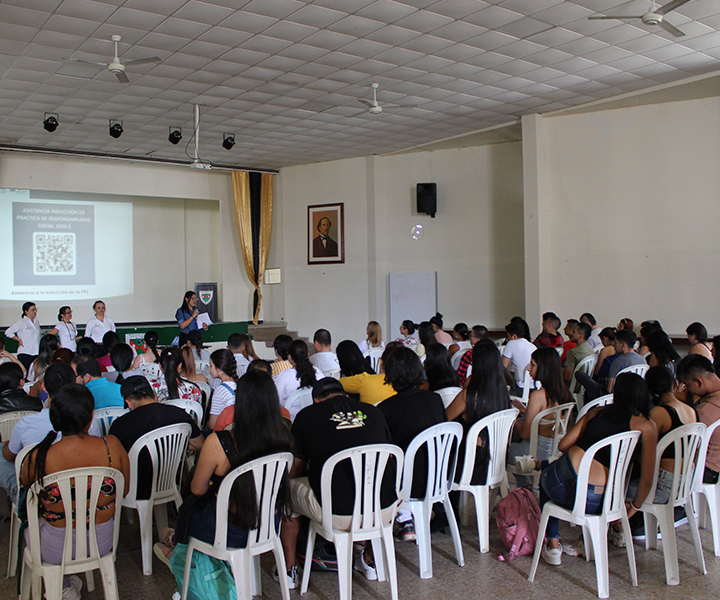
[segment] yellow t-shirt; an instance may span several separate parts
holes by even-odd
[[[346,392],[355,394],[359,394],[361,403],[376,404],[396,394],[395,390],[389,385],[384,382],[385,378],[385,374],[373,374],[364,373],[354,376],[344,377],[339,380]]]

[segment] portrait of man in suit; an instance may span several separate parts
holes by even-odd
[[[338,247],[337,242],[330,238],[329,233],[332,223],[328,217],[322,217],[319,221],[317,227],[319,234],[313,241],[313,257],[338,257]]]
[[[343,217],[343,205],[338,203],[333,205],[321,205],[308,207],[309,211],[308,228],[308,263],[323,263],[344,262]]]

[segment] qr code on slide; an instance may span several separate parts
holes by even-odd
[[[33,267],[34,275],[76,275],[76,233],[57,233],[33,232]]]

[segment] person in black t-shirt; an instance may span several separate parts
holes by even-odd
[[[338,380],[328,377],[320,380],[313,387],[314,403],[299,412],[293,424],[292,433],[295,444],[295,459],[291,475],[291,491],[295,518],[283,523],[281,534],[288,569],[292,568],[296,561],[295,551],[299,526],[298,516],[303,515],[322,522],[322,508],[319,502],[321,473],[325,462],[337,452],[357,446],[388,443],[393,443],[385,419],[378,409],[371,405],[349,398]],[[333,526],[339,529],[349,529],[355,496],[354,481],[349,460],[336,467],[333,478],[332,495]],[[383,476],[381,492],[382,513],[390,521],[395,511],[395,462],[390,460]],[[360,560],[367,578],[372,580],[377,578],[369,544]]]
[[[189,450],[199,451],[202,447],[204,438],[193,417],[178,407],[157,402],[156,397],[147,379],[141,376],[131,376],[122,382],[121,393],[131,412],[113,420],[109,433],[116,436],[128,453],[135,442],[145,434],[165,426],[183,423],[190,424],[192,429]],[[138,461],[138,483],[137,498],[141,500],[150,498],[152,479],[152,465],[149,454],[145,451],[140,454]]]

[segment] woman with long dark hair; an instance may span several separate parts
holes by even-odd
[[[425,357],[424,365],[426,377],[428,382],[430,391],[436,391],[443,388],[455,386],[460,387],[460,380],[456,371],[452,368],[448,351],[443,345],[435,343],[427,347]]]
[[[37,481],[43,482],[45,476],[65,470],[86,467],[111,467],[120,471],[125,478],[125,490],[116,490],[114,479],[107,479],[101,490],[95,517],[97,542],[100,556],[112,551],[115,509],[115,498],[118,493],[127,493],[130,481],[130,472],[128,455],[118,439],[114,436],[95,437],[87,434],[92,422],[94,403],[93,395],[88,388],[77,384],[67,384],[53,394],[49,415],[53,429],[30,453],[22,466],[21,479],[22,486],[28,486]],[[39,504],[41,552],[42,562],[61,565],[65,539],[66,515],[73,507],[63,505],[56,485],[49,485],[42,490]],[[74,575],[65,578],[63,584],[63,598],[80,598],[81,579]],[[58,432],[62,434],[62,438],[56,442]],[[27,530],[25,541],[30,544]]]
[[[181,508],[178,520],[177,541],[186,543],[188,535],[210,544],[214,543],[216,524],[216,503],[217,493],[224,477],[231,471],[252,460],[277,453],[292,451],[289,432],[283,424],[276,390],[270,375],[258,369],[248,371],[237,383],[233,431],[212,432],[204,442],[191,484],[192,496],[186,499]],[[249,473],[237,479],[230,495],[227,546],[234,548],[245,548],[249,531],[258,527],[260,517],[253,475]],[[275,516],[277,527],[282,519],[291,517],[289,481],[286,473],[281,482]],[[165,531],[163,537],[165,543],[156,544],[156,551],[170,559],[175,542],[173,532]]]
[[[219,379],[220,383],[214,387],[207,425],[209,429],[213,429],[218,417],[224,408],[234,400],[238,381],[236,370],[236,361],[232,352],[227,349],[220,349],[213,352],[210,356],[210,373],[213,379]]]
[[[53,353],[60,347],[56,336],[48,333],[40,339],[38,355],[31,365],[28,372],[27,381],[34,383],[38,383],[42,381],[45,370],[51,364]]]
[[[323,373],[318,368],[313,366],[308,357],[308,347],[304,340],[293,340],[288,349],[288,359],[293,367],[285,370],[278,375],[275,380],[275,384],[280,402],[284,406],[285,402],[290,395],[298,389],[312,386],[318,381],[324,377]]]
[[[438,312],[434,315],[436,316],[431,317],[429,321],[433,327],[433,332],[437,342],[441,344],[447,345],[452,343],[453,339],[448,333],[444,331],[443,320],[443,315]]]
[[[135,358],[133,364],[133,368],[136,369],[140,368],[141,364],[146,363],[155,363],[159,362],[160,354],[157,347],[159,340],[158,333],[154,330],[148,330],[144,336],[144,341],[145,345],[149,351],[142,354],[138,354]]]
[[[162,372],[160,376],[150,382],[157,396],[158,401],[162,402],[172,399],[190,399],[200,402],[202,397],[201,391],[199,387],[193,383],[182,378],[180,374],[180,370],[182,363],[180,350],[176,347],[165,348],[161,354],[159,363]]]
[[[614,386],[614,402],[608,406],[595,408],[582,417],[560,443],[559,449],[565,454],[549,465],[544,462],[540,482],[540,505],[544,506],[548,499],[565,508],[572,509],[575,501],[575,489],[577,485],[577,472],[585,452],[595,443],[615,434],[628,431],[638,431],[642,434],[639,442],[641,475],[637,490],[632,500],[626,503],[628,518],[633,516],[648,496],[653,480],[658,433],[657,425],[649,418],[650,408],[648,388],[643,378],[635,374],[628,373],[617,376]],[[590,467],[586,509],[586,513],[594,514],[601,510],[610,461],[610,451],[597,453]],[[560,542],[558,518],[550,517],[547,525],[545,541],[538,539],[536,543],[543,543],[542,556],[547,563],[555,566],[561,564],[562,548]],[[610,535],[616,545],[624,544],[622,532],[610,527]]]
[[[361,402],[375,405],[396,394],[392,386],[385,381],[384,366],[392,353],[398,349],[404,347],[400,342],[395,341],[388,343],[379,361],[379,373],[375,374],[361,354],[362,363],[356,357],[352,362],[354,366],[348,366],[345,358],[341,356],[346,352],[340,348],[345,342],[341,342],[337,348],[337,354],[341,370],[340,382],[346,393],[356,395]],[[343,369],[350,373],[356,372],[350,375],[344,375]],[[347,343],[355,345],[353,341],[347,341]],[[353,355],[355,351],[350,350]]]
[[[181,307],[176,310],[175,317],[179,328],[182,333],[188,333],[198,329],[196,318],[200,313],[197,307],[197,297],[194,291],[190,290],[185,293]],[[207,329],[207,324],[204,324],[202,328]]]
[[[454,341],[448,348],[448,351],[451,357],[460,350],[467,350],[473,347],[469,340],[470,336],[470,330],[466,323],[460,322],[455,325],[451,334]]]
[[[650,367],[661,366],[667,367],[674,376],[676,367],[682,358],[675,349],[668,335],[663,330],[657,330],[650,334],[646,341],[651,354],[648,363]]]
[[[531,355],[530,368],[530,374],[535,383],[542,386],[538,389],[534,389],[529,396],[527,407],[519,401],[514,401],[513,405],[521,411],[515,426],[515,432],[523,441],[510,443],[507,458],[509,464],[514,464],[517,458],[528,454],[532,422],[538,413],[551,407],[574,402],[572,395],[562,379],[560,358],[555,348],[545,347],[537,350]],[[552,453],[553,425],[540,423],[538,445],[536,458],[541,460],[550,458]],[[515,474],[516,484],[520,487],[530,484],[530,479],[527,475]]]
[[[210,361],[210,353],[204,345],[203,340],[202,331],[198,330],[193,330],[188,334],[186,345],[192,349],[195,362],[196,361]]]
[[[364,373],[375,374],[370,365],[361,352],[357,344],[351,340],[344,340],[337,345],[336,353],[340,367],[340,373],[341,377],[348,377]]]
[[[400,342],[405,346],[415,351],[420,341],[414,335],[418,327],[412,320],[404,320],[401,324],[399,329],[401,336],[396,341]]]
[[[712,361],[712,354],[709,345],[708,334],[707,330],[703,324],[698,322],[694,322],[687,327],[686,332],[691,347],[687,354],[699,354],[707,358]]]
[[[476,343],[473,350],[472,373],[464,389],[458,395],[447,408],[448,419],[460,422],[466,434],[477,421],[494,413],[511,408],[511,404],[505,377],[505,371],[500,353],[495,343],[490,340],[483,340]],[[488,448],[489,437],[484,430],[478,438],[474,473],[471,482],[476,485],[485,484],[488,464],[490,458]],[[464,459],[464,443],[459,453],[456,474],[458,478],[462,471],[462,463]]]

